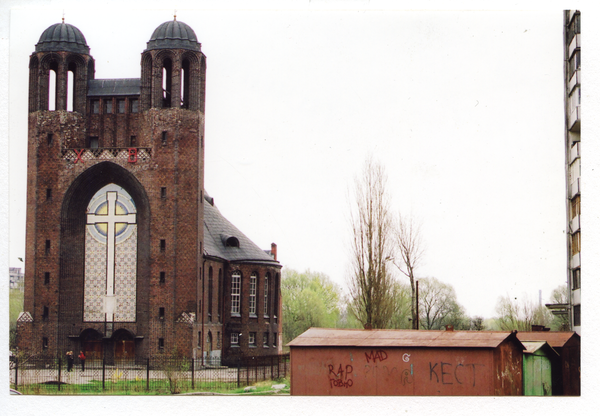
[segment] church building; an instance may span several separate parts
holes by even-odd
[[[191,26],[175,19],[157,26],[141,56],[141,77],[137,79],[95,79],[95,62],[81,30],[63,22],[50,26],[42,34],[29,61],[28,167],[25,287],[24,311],[18,319],[18,348],[37,354],[63,357],[66,351],[84,351],[90,359],[146,358],[175,352],[189,358],[204,358],[208,364],[234,365],[240,358],[281,354],[281,319],[280,270],[275,243],[266,251],[259,248],[224,217],[204,189],[204,147],[206,58]]]

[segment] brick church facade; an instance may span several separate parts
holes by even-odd
[[[204,191],[204,125],[206,58],[192,28],[174,19],[157,27],[141,56],[141,79],[95,79],[94,60],[81,30],[64,22],[50,26],[42,34],[29,63],[28,169],[25,292],[24,312],[18,319],[18,346],[32,353],[64,356],[64,352],[84,350],[91,359],[143,358],[175,352],[191,358],[204,358],[210,363],[234,364],[241,357],[271,355],[281,353],[281,321],[280,270],[274,243],[269,252],[260,249],[220,214],[212,198]]]

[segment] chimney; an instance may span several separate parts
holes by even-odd
[[[271,254],[275,261],[277,261],[277,244],[273,243],[271,245]]]

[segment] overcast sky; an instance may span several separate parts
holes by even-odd
[[[415,216],[421,223],[426,252],[418,277],[433,276],[454,286],[468,314],[492,317],[498,296],[505,295],[537,301],[540,289],[546,303],[552,290],[566,281],[562,17],[561,11],[505,12],[309,10],[177,10],[177,19],[193,27],[207,57],[205,188],[225,216],[262,248],[278,243],[279,259],[285,268],[323,272],[345,288],[349,261],[348,193],[368,154],[385,166],[394,211]],[[28,60],[43,30],[62,19],[62,9],[14,8],[11,13],[10,74],[11,191],[10,266],[20,266],[17,257],[24,257]],[[96,78],[140,78],[140,55],[156,26],[173,18],[173,10],[97,10],[66,9],[64,21],[81,29],[96,61]]]
[[[283,267],[324,272],[344,287],[349,262],[348,191],[369,153],[386,167],[395,210],[420,218],[427,251],[420,277],[433,276],[455,287],[460,301],[471,315],[493,316],[497,297],[504,295],[537,299],[540,288],[546,302],[551,290],[566,281],[565,200],[562,71],[562,4],[541,11],[527,2],[501,3],[514,11],[394,11],[398,2],[317,0],[239,3],[178,0],[165,7],[163,2],[146,0],[142,11],[138,2],[101,0],[92,11],[79,9],[80,2],[21,0],[1,0],[0,48],[1,58],[0,143],[10,151],[0,154],[0,189],[10,192],[9,206],[1,204],[0,227],[8,238],[0,241],[3,266],[23,266],[16,258],[24,256],[28,58],[44,30],[62,18],[81,29],[96,61],[96,78],[140,77],[140,55],[156,26],[176,16],[194,29],[208,60],[206,110],[206,188],[226,217],[263,249],[276,241]],[[594,115],[598,113],[596,71],[599,34],[596,16],[589,7],[584,10],[584,101],[583,225],[585,299],[584,318],[586,328],[595,328],[598,285],[591,277],[599,269],[597,191],[598,142],[584,139],[600,135]],[[461,414],[480,407],[482,401],[424,400],[368,401],[371,413],[393,410]],[[591,355],[598,345],[586,337],[582,376],[583,396],[589,398],[594,386]],[[365,399],[338,401],[313,401],[304,409],[315,409],[314,404],[358,414]],[[496,410],[536,410],[540,401],[503,402]],[[90,398],[77,402],[87,412],[106,410],[105,402]],[[422,2],[419,8],[445,9],[447,2]],[[555,410],[573,405],[572,401],[551,402]],[[460,2],[465,10],[478,8],[481,3]],[[141,403],[132,398],[126,403],[133,412]],[[292,412],[290,407],[278,409],[281,414]],[[225,409],[229,404],[210,402]]]

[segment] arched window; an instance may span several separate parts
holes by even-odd
[[[252,316],[256,317],[256,303],[257,281],[257,275],[254,271],[250,276],[249,305],[249,312],[250,316]]]
[[[76,87],[75,89],[76,81],[75,83],[76,77],[76,64],[72,62],[68,65],[67,78],[67,111],[75,111],[76,105]]]
[[[269,295],[268,297],[269,291],[269,274],[268,272],[265,276],[264,281],[264,315],[267,319],[269,315]]]
[[[172,95],[172,63],[171,59],[167,58],[163,60],[162,75],[162,88],[163,92],[162,99],[162,108],[170,108],[172,105],[171,101]]]
[[[209,267],[208,289],[208,321],[212,323],[212,315],[213,295],[213,271],[212,267]]]
[[[51,62],[49,67],[48,82],[48,111],[55,111],[57,108],[57,98],[58,90],[57,86],[58,78],[58,63],[55,61]]]
[[[185,59],[182,61],[181,74],[181,107],[187,109],[189,108],[189,103],[190,81],[190,64],[189,60]]]
[[[241,274],[238,270],[232,274],[231,295],[231,314],[235,316],[240,316],[241,290]]]
[[[218,276],[218,311],[217,309],[218,317],[218,321],[221,322],[222,310],[223,296],[223,292],[222,269],[219,269]]]

